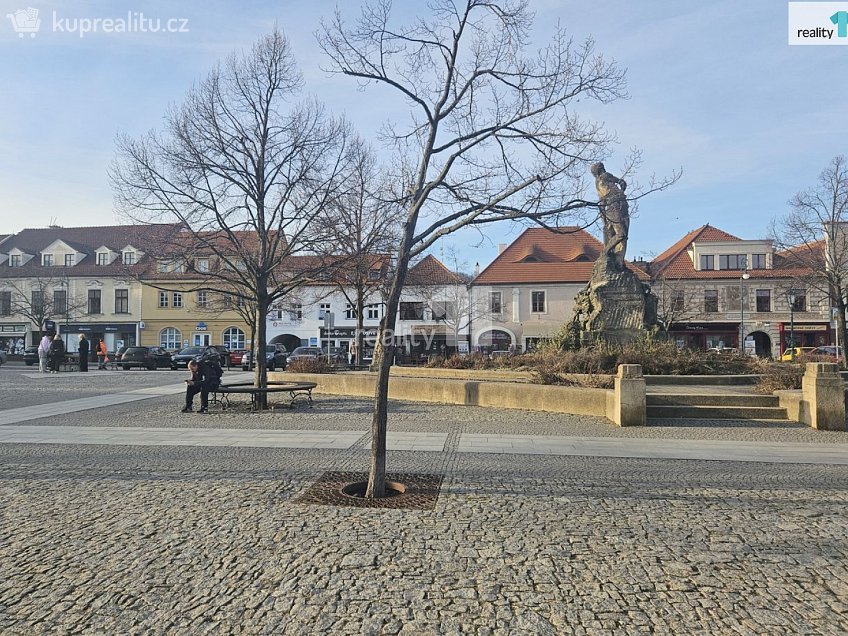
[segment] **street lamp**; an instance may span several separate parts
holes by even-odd
[[[790,361],[794,362],[795,356],[794,329],[794,307],[796,299],[796,293],[794,289],[790,289],[787,293],[787,299],[789,303],[790,313]]]
[[[743,282],[749,279],[750,275],[747,270],[747,264],[745,264],[742,269],[739,282],[740,310],[740,333],[739,348],[740,354],[745,354],[744,343],[745,336],[744,317],[744,289]]]

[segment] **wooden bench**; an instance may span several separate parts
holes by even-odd
[[[251,410],[258,410],[259,395],[267,395],[271,393],[288,393],[290,397],[289,407],[293,409],[298,400],[306,401],[311,409],[313,402],[311,392],[318,384],[310,382],[278,382],[268,383],[268,387],[262,388],[254,387],[250,381],[241,383],[223,384],[218,386],[214,391],[210,391],[211,403],[221,403],[222,410],[226,410],[229,406],[229,395],[234,394],[245,394],[251,396]]]
[[[79,362],[77,357],[72,355],[66,355],[63,359],[59,366],[61,371],[68,372],[79,371]]]

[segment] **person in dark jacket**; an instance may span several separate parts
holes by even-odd
[[[193,399],[195,394],[200,393],[200,408],[197,413],[208,413],[208,394],[218,388],[223,373],[218,356],[206,355],[198,360],[189,361],[188,369],[192,377],[186,381],[187,386],[186,390],[185,405],[181,412],[185,413],[193,411]]]
[[[90,343],[84,334],[80,334],[79,339],[78,351],[79,357],[79,372],[88,372],[88,358],[90,347]]]
[[[48,356],[51,373],[58,373],[60,365],[64,359],[65,353],[65,347],[61,338],[58,334],[53,337],[49,347]]]

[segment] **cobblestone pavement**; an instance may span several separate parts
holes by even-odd
[[[848,632],[847,466],[457,453],[462,432],[604,435],[633,434],[593,418],[418,404],[394,404],[391,425],[396,430],[441,431],[448,434],[444,452],[389,452],[389,471],[445,474],[442,492],[433,511],[378,510],[298,504],[291,500],[325,471],[365,470],[368,464],[367,435],[347,450],[0,444],[0,634],[569,634],[842,634]],[[254,415],[178,416],[174,396],[65,415],[46,423],[83,426],[183,426],[363,430],[369,401],[320,398],[315,408]],[[788,425],[726,425],[645,427],[638,435],[827,441],[845,444],[845,434],[824,434]]]

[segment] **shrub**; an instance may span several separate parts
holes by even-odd
[[[771,394],[777,390],[800,389],[805,367],[799,365],[775,363],[775,364],[764,365],[757,383],[755,387],[756,392],[764,394]]]
[[[323,358],[305,359],[292,360],[287,364],[286,371],[294,373],[332,373],[335,371],[334,367]]]
[[[593,374],[585,375],[571,375],[558,373],[549,369],[537,369],[532,371],[531,378],[531,383],[547,385],[572,386],[576,386],[588,388],[594,388],[611,389],[614,385],[614,378],[610,375],[597,375]]]

